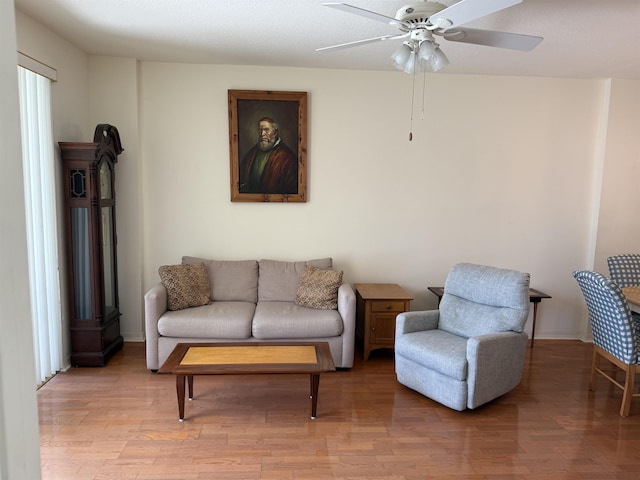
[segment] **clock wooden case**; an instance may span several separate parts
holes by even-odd
[[[59,142],[63,166],[69,313],[70,317],[71,361],[72,366],[104,366],[110,356],[122,347],[123,339],[120,333],[120,317],[117,280],[115,167],[119,155],[123,150],[116,127],[106,124],[96,126],[93,142]]]

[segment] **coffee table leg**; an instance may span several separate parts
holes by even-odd
[[[312,408],[311,419],[316,419],[317,404],[318,396],[319,385],[320,375],[318,374],[310,374],[311,386],[311,390]]]
[[[190,401],[193,400],[193,387],[194,377],[193,375],[189,375],[187,376],[188,386],[188,391],[189,395],[188,397]]]
[[[179,421],[182,422],[184,421],[185,394],[185,375],[176,375],[176,384],[178,404],[179,414]]]

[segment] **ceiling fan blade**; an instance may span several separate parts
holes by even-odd
[[[322,5],[354,14],[378,21],[384,23],[394,25],[403,25],[407,23],[398,20],[392,17],[358,7],[349,4],[332,2],[330,3],[323,3]]]
[[[461,25],[522,2],[522,0],[463,0],[430,16],[429,21],[439,28],[446,29]]]
[[[411,33],[405,33],[400,35],[388,35],[355,41],[350,42],[341,44],[319,48],[315,51],[334,50],[352,47],[391,39],[393,40],[408,37]]]
[[[446,31],[443,36],[446,40],[450,41],[480,45],[496,47],[524,51],[530,51],[538,45],[543,39],[542,37],[479,29],[465,28],[456,28],[458,29]]]

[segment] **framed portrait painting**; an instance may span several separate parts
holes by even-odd
[[[258,91],[248,90],[229,90],[230,177],[231,202],[307,202],[307,92]]]

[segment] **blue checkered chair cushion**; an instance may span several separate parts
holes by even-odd
[[[595,344],[627,364],[638,364],[640,359],[640,322],[632,318],[627,301],[620,287],[610,279],[599,273],[585,270],[572,272],[583,293],[587,306]]]
[[[631,286],[640,285],[640,254],[621,254],[619,255],[612,256],[607,259],[611,279],[620,287],[623,288]],[[640,313],[632,312],[633,322],[640,322]]]
[[[621,288],[637,285],[640,285],[640,254],[621,254],[619,255],[612,256],[607,259],[610,276],[613,281]]]

